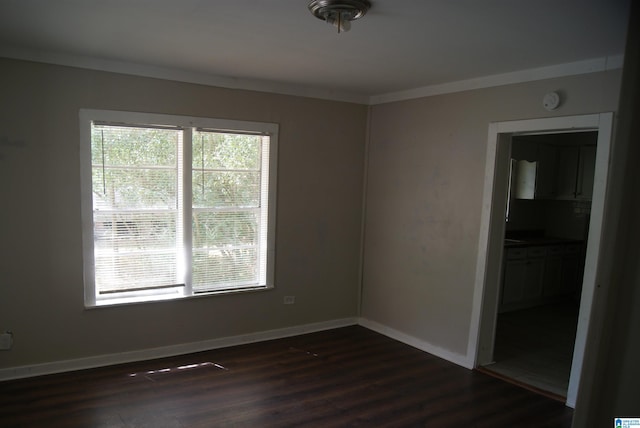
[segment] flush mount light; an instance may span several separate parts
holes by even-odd
[[[367,12],[371,5],[369,1],[365,0],[314,0],[309,3],[308,8],[313,15],[338,28],[338,33],[350,31],[351,21],[355,20],[361,17]]]

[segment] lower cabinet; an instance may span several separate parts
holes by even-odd
[[[545,265],[546,247],[527,247],[526,270],[524,281],[524,297],[525,301],[532,301],[540,299],[542,293]]]
[[[504,272],[503,287],[502,291],[501,306],[502,307],[519,303],[524,300],[524,286],[526,275],[526,260],[507,260]]]
[[[581,245],[577,244],[537,246],[523,247],[511,247],[505,249],[504,266],[502,288],[500,299],[500,312],[525,308],[574,294],[579,290],[580,278],[580,267]]]
[[[560,295],[564,293],[563,278],[564,252],[564,246],[551,246],[548,250],[548,254],[545,263],[543,290],[543,298],[552,298]]]
[[[517,247],[517,248],[506,248],[502,293],[501,310],[517,309],[540,299],[542,292],[544,273],[544,257],[546,253],[546,247]]]

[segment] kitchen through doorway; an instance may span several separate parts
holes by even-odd
[[[499,313],[513,312],[526,307],[517,307],[521,304],[538,293],[535,279],[536,265],[542,263],[534,256],[543,257],[537,250],[524,250],[522,241],[533,240],[539,232],[528,230],[507,233],[505,214],[509,206],[511,218],[516,225],[518,205],[509,202],[513,162],[511,158],[512,140],[522,137],[533,137],[552,134],[592,133],[597,136],[593,181],[591,186],[582,186],[585,190],[591,187],[592,193],[588,226],[588,238],[584,246],[584,268],[581,285],[578,318],[568,387],[565,404],[570,407],[575,407],[585,355],[591,350],[587,340],[590,324],[602,322],[600,314],[592,311],[594,300],[598,298],[596,290],[606,194],[610,152],[613,129],[613,112],[604,112],[595,114],[529,119],[489,123],[482,210],[475,284],[471,320],[471,332],[468,345],[472,367],[481,368],[495,362],[494,351]],[[515,269],[509,269],[510,278],[524,277],[526,281],[510,281],[518,285],[514,288],[508,287],[505,301],[505,290],[501,288],[506,266],[505,261],[507,245],[511,253],[508,258],[514,261]],[[566,248],[564,254],[556,254],[556,249],[551,252],[552,259],[548,271],[570,271],[570,262],[564,268],[557,258],[576,250]],[[561,181],[573,175],[564,168],[556,168],[556,191],[562,190]],[[586,207],[587,201],[575,200],[570,203],[571,211]],[[533,169],[530,164],[521,170],[527,172],[520,178],[524,181]],[[565,153],[555,155],[556,165],[563,164]],[[548,153],[537,159],[543,172],[546,167],[542,164]],[[548,196],[550,203],[558,203],[564,199]],[[548,179],[540,172],[539,186]],[[521,331],[519,336],[526,338],[534,334]],[[555,292],[542,287],[542,295]],[[530,255],[533,267],[525,267]],[[515,260],[524,257],[525,263],[518,264]],[[579,175],[576,169],[574,180]]]
[[[515,136],[511,139],[510,183],[505,216],[504,246],[493,359],[484,369],[510,381],[530,387],[562,401],[566,400],[577,327],[590,217],[598,133],[594,131]]]

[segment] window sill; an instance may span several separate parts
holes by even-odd
[[[96,300],[95,304],[85,304],[85,310],[89,310],[105,308],[157,303],[158,302],[177,301],[198,299],[222,295],[258,292],[273,290],[275,286],[257,286],[253,287],[204,292],[186,296],[182,294],[182,290],[180,290],[180,294],[176,293],[167,293],[162,295],[148,296],[134,296],[120,297],[109,299]]]

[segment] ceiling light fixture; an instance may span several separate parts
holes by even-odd
[[[355,20],[361,17],[367,12],[371,5],[368,0],[314,0],[309,3],[308,8],[312,14],[318,18],[338,28],[338,33],[350,31],[351,26],[351,21]]]

